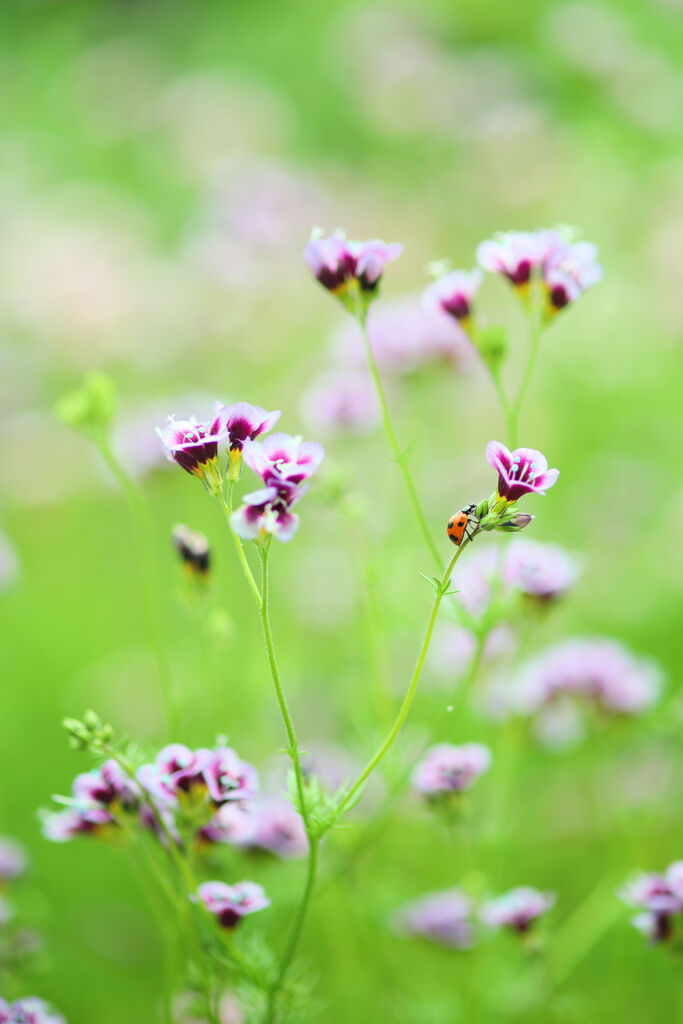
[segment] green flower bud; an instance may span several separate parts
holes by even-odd
[[[475,342],[483,360],[492,372],[497,371],[503,364],[508,354],[509,346],[507,333],[506,329],[500,326],[491,326],[477,331]]]
[[[55,413],[60,420],[72,428],[88,434],[104,431],[110,426],[115,414],[116,396],[114,384],[106,374],[96,371],[86,375],[81,387],[70,392],[59,399],[55,406]]]

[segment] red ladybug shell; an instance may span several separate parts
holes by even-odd
[[[449,520],[447,526],[447,533],[452,542],[457,546],[461,544],[464,533],[468,523],[468,516],[462,511],[453,515]]]

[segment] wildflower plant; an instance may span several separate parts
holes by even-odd
[[[441,538],[433,537],[410,466],[409,451],[401,446],[368,327],[368,313],[403,246],[377,240],[351,241],[341,232],[314,231],[303,255],[316,281],[339,302],[362,334],[368,369],[391,456],[398,466],[419,533],[433,563],[422,576],[433,592],[421,640],[396,708],[389,697],[376,746],[338,787],[325,787],[301,746],[277,654],[270,612],[271,573],[277,570],[279,545],[301,542],[314,507],[306,501],[326,456],[320,442],[281,431],[291,416],[242,401],[229,406],[217,400],[210,418],[198,419],[186,408],[157,430],[168,460],[199,482],[223,519],[260,628],[289,758],[288,794],[263,791],[259,770],[240,755],[241,736],[209,738],[200,748],[187,745],[182,734],[181,696],[169,685],[169,734],[159,749],[143,751],[120,737],[93,712],[65,722],[73,746],[94,755],[97,766],[76,776],[68,796],[56,797],[60,809],[43,812],[43,831],[50,841],[111,841],[139,856],[189,948],[187,978],[177,980],[198,997],[205,1020],[217,1024],[221,994],[227,984],[243,997],[251,1022],[278,1024],[305,1010],[310,993],[294,965],[320,876],[333,877],[328,852],[348,813],[363,800],[368,780],[383,769],[399,742],[422,678],[435,632],[454,620],[472,639],[469,666],[450,708],[457,722],[498,629],[518,627],[531,608],[554,604],[577,580],[577,564],[562,548],[512,536],[528,529],[561,474],[538,449],[518,446],[521,415],[543,336],[560,311],[566,311],[602,274],[595,247],[565,229],[505,233],[479,245],[476,270],[455,270],[445,261],[430,266],[434,279],[424,292],[424,305],[435,315],[455,321],[481,357],[495,385],[506,427],[505,443],[492,439],[481,456],[492,468],[490,488],[485,496],[451,495],[460,508],[450,515]],[[405,936],[422,936],[456,950],[477,949],[483,928],[525,934],[554,907],[556,894],[521,885],[496,898],[484,897],[497,883],[461,870],[452,888],[417,898],[393,914],[394,927]],[[443,808],[478,801],[482,776],[505,776],[506,785],[514,785],[515,760],[470,736],[448,743],[432,732],[417,756],[403,752],[401,772],[387,773],[386,801],[359,828],[358,850],[368,849],[410,784],[425,804]],[[650,676],[639,663],[611,649],[589,644],[543,660],[527,671],[526,700],[533,709],[551,702],[561,689],[627,713],[642,709]],[[505,327],[479,327],[479,288],[485,271],[506,280],[519,298],[529,326],[530,348],[514,397],[510,397],[502,373],[513,346]],[[144,503],[112,455],[107,435],[114,415],[112,389],[99,376],[59,405],[60,418],[94,441],[138,510]],[[277,953],[263,937],[278,903],[260,878],[264,857],[306,862],[302,887],[283,943]],[[663,881],[642,886],[628,899],[649,915],[647,930],[664,938],[680,908],[680,872],[674,863]],[[201,588],[213,567],[211,539],[179,524],[172,539],[187,576]],[[345,377],[348,394],[329,422],[361,425],[377,411],[365,390],[358,402],[351,377]],[[220,874],[219,849],[231,852],[231,875]],[[505,790],[496,810],[503,821],[509,812]],[[165,1024],[172,1021],[172,994],[165,994]]]

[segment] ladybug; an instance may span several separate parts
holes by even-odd
[[[479,525],[479,521],[476,515],[476,504],[470,504],[465,506],[457,513],[450,518],[447,524],[447,532],[450,539],[456,546],[460,546],[464,538],[471,542],[478,529]]]

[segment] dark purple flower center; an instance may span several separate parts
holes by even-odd
[[[528,259],[521,259],[514,270],[510,270],[506,271],[506,275],[513,285],[519,286],[528,283],[530,279],[532,267],[532,262]]]
[[[466,319],[470,314],[470,307],[468,302],[464,295],[457,293],[447,299],[443,299],[441,304],[444,311],[458,320]]]

